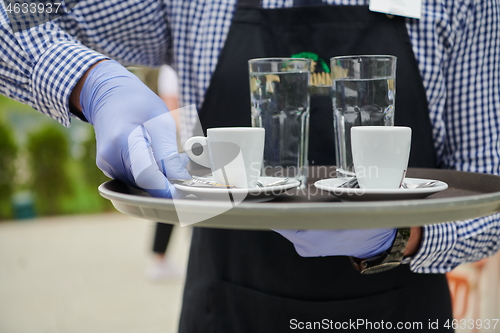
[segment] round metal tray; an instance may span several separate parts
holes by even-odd
[[[202,227],[241,229],[324,229],[367,228],[417,226],[434,223],[475,218],[493,214],[500,211],[500,176],[485,174],[436,169],[409,168],[407,176],[415,178],[436,179],[446,182],[449,186],[447,190],[433,194],[423,199],[384,201],[342,202],[332,194],[316,189],[312,184],[319,179],[331,178],[335,170],[330,167],[311,167],[309,171],[307,190],[290,190],[268,202],[242,202],[231,208],[227,202],[193,200],[189,199],[175,200],[149,197],[147,193],[126,185],[116,180],[109,181],[100,185],[99,192],[105,198],[111,200],[116,209],[122,213],[149,220],[174,224]],[[189,216],[191,220],[187,221],[184,216]]]

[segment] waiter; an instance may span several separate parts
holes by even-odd
[[[277,1],[231,1],[227,3],[212,1],[131,1],[119,6],[111,2],[94,2],[90,0],[80,2],[73,12],[54,21],[13,35],[4,25],[1,45],[8,57],[2,91],[10,97],[20,99],[68,125],[70,111],[94,125],[98,147],[97,164],[106,174],[145,189],[152,195],[167,197],[176,195],[167,178],[189,178],[176,149],[174,122],[161,100],[107,54],[120,61],[154,63],[167,59],[175,62],[180,76],[183,105],[200,105],[200,118],[204,127],[250,125],[250,111],[247,60],[259,57],[284,57],[309,52],[324,60],[336,55],[361,54],[390,54],[398,56],[396,124],[412,127],[418,142],[412,151],[411,166],[466,168],[459,159],[468,148],[458,144],[464,131],[472,132],[453,116],[482,120],[469,122],[479,127],[488,116],[464,113],[478,105],[477,111],[498,109],[498,99],[480,95],[460,104],[452,97],[459,92],[449,88],[449,71],[465,76],[457,80],[463,86],[472,77],[495,83],[496,74],[487,68],[477,68],[473,75],[443,68],[442,56],[454,60],[453,66],[468,66],[463,53],[477,42],[466,34],[457,46],[448,31],[457,28],[467,32],[486,31],[490,47],[486,56],[493,64],[498,63],[498,1],[491,0],[475,5],[474,14],[481,15],[477,22],[466,20],[470,5],[453,6],[453,1],[425,1],[422,22],[370,11],[366,1]],[[430,330],[429,322],[444,323],[452,317],[445,275],[439,274],[417,274],[411,271],[441,273],[461,263],[494,253],[498,246],[494,233],[498,216],[479,220],[481,232],[471,235],[467,224],[445,224],[425,227],[423,237],[417,227],[408,235],[407,230],[315,231],[286,234],[287,239],[272,231],[243,231],[194,228],[180,324],[180,332],[279,332],[308,327],[319,328],[316,323],[359,323],[358,330],[369,330],[389,322],[394,330],[398,323],[421,323],[417,330]],[[483,171],[498,173],[498,159],[491,159],[499,128],[485,124],[489,137],[474,137],[485,147],[478,161],[468,161],[471,169],[486,165]],[[331,105],[320,95],[311,98],[311,133],[329,136],[322,124],[331,124]],[[314,147],[310,147],[311,163],[334,164]],[[388,263],[394,268],[384,271],[382,266]],[[451,115],[450,106],[460,110]],[[411,261],[411,268],[399,262]],[[369,270],[378,274],[360,274]]]
[[[180,332],[203,332],[207,326],[215,332],[282,332],[294,328],[293,318],[298,324],[320,322],[326,318],[338,322],[361,319],[373,322],[409,322],[435,320],[445,321],[452,317],[448,290],[445,275],[425,275],[411,273],[407,264],[379,274],[362,275],[354,270],[348,257],[337,256],[306,258],[296,255],[292,245],[274,232],[200,229],[194,231],[180,326]],[[397,90],[397,123],[415,128],[422,150],[412,152],[412,166],[437,167],[425,92],[403,19],[370,12],[366,6],[328,6],[319,1],[299,1],[309,6],[274,9],[262,9],[259,1],[240,1],[233,16],[230,29],[200,112],[201,124],[206,128],[221,126],[251,126],[247,61],[253,58],[290,56],[309,51],[324,59],[338,55],[361,54],[389,54],[398,56]],[[331,148],[318,143],[331,141],[333,124],[331,99],[327,96],[311,96],[310,163],[334,164],[333,153],[325,155]],[[389,233],[388,245],[381,241],[374,242],[371,256],[379,255],[381,246],[391,246],[395,235]],[[354,253],[363,245],[359,244],[351,248],[337,250]],[[342,235],[337,239],[331,238],[331,242],[342,242]],[[299,243],[300,239],[292,234],[292,241]],[[386,234],[377,230],[372,237]],[[370,251],[365,251],[360,256],[365,258]],[[373,243],[369,236],[363,240]]]

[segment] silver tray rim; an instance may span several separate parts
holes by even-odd
[[[419,226],[428,224],[476,218],[500,212],[500,187],[498,192],[471,195],[458,197],[417,199],[390,201],[320,202],[269,202],[265,203],[251,202],[243,202],[222,214],[194,224],[198,227],[205,227],[239,229],[252,229],[265,230],[281,228],[286,229],[317,229],[321,228],[330,229]],[[219,210],[227,204],[215,201],[181,200],[176,200],[177,205],[170,199],[148,197],[146,193],[130,187],[136,194],[120,193],[110,189],[118,180],[110,180],[100,185],[98,189],[101,196],[111,201],[117,210],[125,214],[149,220],[174,224],[179,224],[177,213],[178,209],[189,211],[196,209],[208,213]],[[500,181],[500,176],[449,170],[448,171],[476,175],[473,177],[497,177],[494,179]]]

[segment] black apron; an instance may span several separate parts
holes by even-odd
[[[205,332],[228,333],[250,332],[254,333],[287,332],[313,322],[319,322],[326,327],[335,328],[335,323],[352,323],[359,319],[373,323],[390,322],[395,326],[399,322],[420,322],[423,326],[418,331],[427,331],[430,322],[439,321],[440,325],[452,318],[450,297],[445,275],[413,274],[406,264],[387,272],[364,276],[355,271],[347,257],[301,258],[290,242],[276,232],[194,228],[179,329],[183,333]],[[250,96],[247,61],[252,58],[267,57],[287,57],[302,52],[314,52],[328,62],[330,57],[337,55],[370,54],[389,54],[398,56],[397,78],[396,124],[412,126],[413,136],[410,166],[435,167],[436,162],[425,92],[403,19],[370,12],[367,6],[317,6],[271,9],[259,8],[258,1],[240,0],[227,38],[200,112],[200,119],[204,128],[228,126],[250,126]],[[310,164],[334,165],[333,122],[331,99],[327,96],[311,96],[310,143]],[[331,142],[316,149],[317,142]]]

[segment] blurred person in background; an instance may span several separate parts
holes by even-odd
[[[186,275],[183,268],[178,265],[166,256],[167,249],[171,238],[174,227],[171,224],[156,222],[152,247],[153,257],[152,265],[148,269],[146,273],[148,278],[152,281],[159,281],[182,278]],[[175,110],[179,108],[178,78],[174,69],[168,65],[162,65],[158,72],[158,94],[165,103],[169,110]],[[176,112],[175,120],[178,125],[180,119],[176,119],[177,114]]]
[[[179,108],[179,86],[178,77],[176,71],[171,66],[167,65],[162,65],[158,71],[158,94],[167,106],[169,110],[175,110]]]
[[[303,52],[313,52],[325,59],[337,55],[360,54],[392,54],[398,57],[397,91],[398,97],[396,124],[411,126],[419,143],[412,146],[410,167],[435,167],[485,173],[500,174],[499,124],[500,4],[498,0],[471,1],[423,0],[420,19],[407,18],[368,11],[369,0],[249,0],[209,1],[179,0],[104,1],[84,0],[70,12],[56,20],[13,34],[4,6],[0,15],[0,92],[9,97],[23,102],[69,126],[72,114],[91,123],[96,131],[98,165],[108,176],[144,189],[153,196],[170,198],[176,194],[168,179],[190,178],[176,147],[175,122],[164,103],[122,66],[133,63],[154,66],[172,62],[180,75],[180,106],[196,105],[204,129],[219,126],[250,126],[250,105],[247,63],[250,58],[288,56]],[[282,332],[294,329],[292,319],[301,323],[329,319],[339,322],[361,319],[373,322],[421,322],[425,326],[429,321],[443,323],[452,319],[449,291],[444,273],[465,262],[475,261],[496,253],[499,248],[500,219],[498,214],[478,219],[412,227],[409,238],[396,229],[297,231],[283,233],[286,239],[276,232],[194,228],[179,331],[184,332]],[[325,120],[333,111],[322,108],[311,97],[311,133],[322,135],[316,126],[331,123]],[[351,260],[361,260],[374,269],[389,260],[398,267],[377,274],[363,275],[353,269]],[[313,142],[311,137],[310,161],[317,164],[335,164]],[[403,251],[397,244],[407,244]]]

